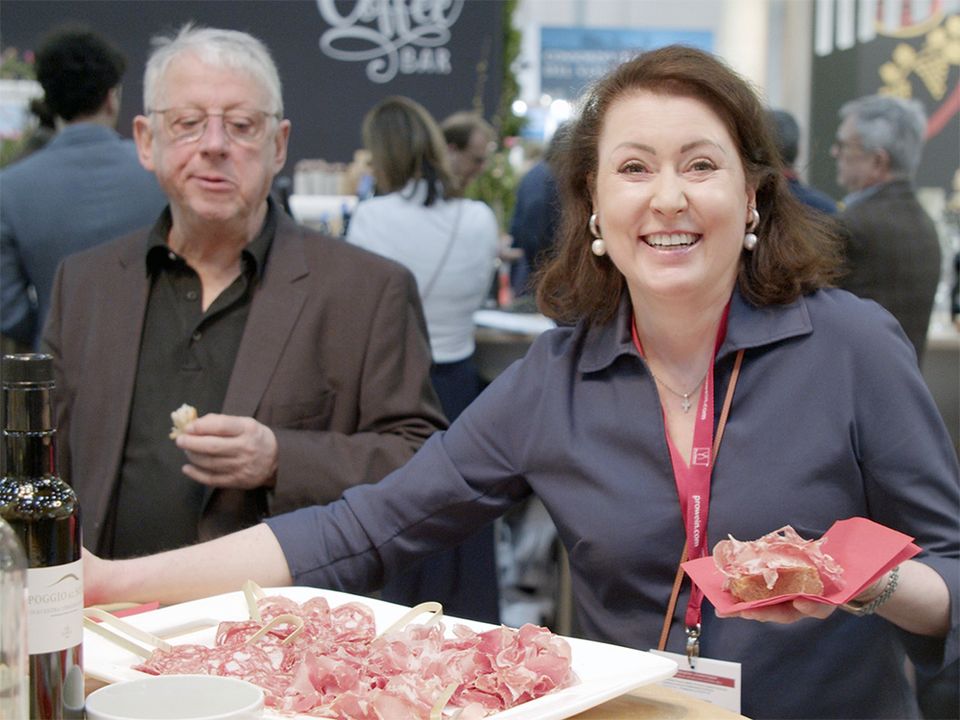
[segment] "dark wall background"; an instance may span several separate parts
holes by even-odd
[[[190,20],[199,24],[247,31],[261,39],[271,50],[284,86],[285,113],[293,123],[286,174],[291,175],[295,161],[305,158],[322,158],[329,161],[349,161],[361,143],[360,126],[364,113],[381,98],[392,94],[408,95],[425,105],[438,120],[455,111],[476,108],[490,120],[498,105],[502,73],[503,5],[500,0],[450,0],[436,3],[446,17],[459,13],[449,28],[450,40],[441,48],[427,48],[414,42],[406,43],[390,30],[410,17],[372,16],[355,24],[389,38],[409,56],[412,51],[429,68],[431,58],[450,68],[449,74],[419,71],[397,73],[391,81],[380,84],[367,78],[367,62],[334,60],[320,52],[320,37],[332,26],[321,16],[320,5],[331,4],[344,17],[354,11],[396,5],[406,8],[417,3],[370,2],[366,0],[329,3],[324,0],[81,0],[1,0],[0,5],[0,44],[4,48],[35,49],[50,30],[65,23],[81,23],[109,38],[128,58],[118,131],[130,137],[132,118],[142,110],[142,75],[152,35],[171,30]],[[353,39],[337,43],[341,49],[370,50],[373,44]],[[424,28],[414,20],[411,31]],[[432,3],[419,3],[429,9]]]

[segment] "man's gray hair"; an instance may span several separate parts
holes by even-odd
[[[840,119],[851,118],[863,148],[868,151],[884,150],[889,157],[891,174],[912,179],[919,167],[924,143],[927,119],[923,106],[918,100],[890,96],[872,95],[847,102],[840,109]]]
[[[152,39],[153,50],[147,62],[144,77],[144,104],[146,112],[156,110],[163,78],[172,60],[185,53],[195,54],[205,63],[215,66],[246,71],[262,84],[269,96],[270,107],[264,110],[282,116],[283,112],[282,87],[278,72],[267,47],[258,39],[246,33],[233,30],[197,27],[188,22],[172,36],[158,36]]]

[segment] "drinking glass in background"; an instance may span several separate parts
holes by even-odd
[[[9,525],[0,517],[0,717],[9,720],[27,720],[27,665],[26,620],[27,603],[26,586],[26,559],[19,541]]]

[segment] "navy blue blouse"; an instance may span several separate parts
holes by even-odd
[[[919,664],[944,665],[957,657],[960,621],[960,472],[952,443],[917,366],[914,351],[894,319],[879,306],[838,290],[818,291],[788,306],[755,308],[734,292],[727,335],[716,361],[716,398],[723,398],[736,352],[743,347],[745,357],[712,479],[708,535],[709,547],[728,534],[750,540],[790,523],[804,537],[818,537],[837,520],[860,515],[913,536],[923,552],[918,558],[943,576],[951,593],[951,629],[947,640],[911,636],[877,616],[859,618],[838,611],[825,621],[805,620],[788,626],[719,618],[705,605],[701,654],[743,664],[743,713],[752,717],[917,717],[917,706],[902,667],[905,651]],[[384,577],[422,553],[456,543],[533,492],[549,510],[569,555],[578,619],[585,637],[646,650],[656,645],[685,536],[656,385],[629,337],[629,306],[625,301],[616,320],[599,327],[558,328],[539,337],[524,359],[511,366],[443,433],[436,433],[407,464],[377,484],[350,488],[341,501],[267,520],[281,544],[296,583],[360,592],[378,585]],[[677,606],[668,649],[682,653],[684,613],[689,591],[686,582]]]

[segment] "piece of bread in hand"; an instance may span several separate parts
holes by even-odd
[[[782,595],[795,594],[799,593],[817,595],[821,594],[824,586],[818,570],[813,566],[796,566],[794,567],[782,567],[777,570],[777,577],[772,587],[767,587],[767,582],[763,574],[745,575],[730,579],[727,588],[740,602],[749,602]]]
[[[182,404],[179,408],[170,414],[173,425],[169,435],[170,439],[174,439],[183,433],[186,427],[193,421],[197,419],[198,415],[196,408],[187,404]]]

